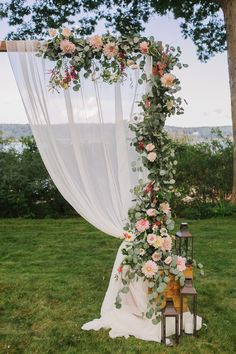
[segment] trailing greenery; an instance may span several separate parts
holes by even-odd
[[[80,327],[86,322],[99,317],[101,304],[103,300],[120,240],[108,236],[99,231],[80,218],[75,219],[39,220],[9,219],[0,219],[0,294],[0,353],[21,354],[87,354],[145,354],[149,353],[172,354],[232,354],[236,352],[236,315],[235,308],[236,296],[235,279],[236,257],[236,218],[221,218],[188,222],[194,237],[194,249],[200,259],[204,259],[206,276],[202,278],[198,274],[194,274],[194,284],[198,291],[198,312],[205,324],[199,333],[197,340],[191,336],[183,336],[179,346],[169,348],[153,342],[147,342],[131,337],[127,339],[122,338],[110,339],[107,330],[83,332]],[[177,229],[181,222],[186,220],[176,220]]]

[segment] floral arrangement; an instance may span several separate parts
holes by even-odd
[[[171,194],[174,190],[174,177],[176,165],[175,155],[171,140],[163,129],[167,116],[183,113],[181,98],[175,95],[180,89],[180,83],[178,79],[172,72],[175,67],[180,68],[187,66],[180,63],[180,50],[156,41],[153,37],[148,38],[135,35],[127,37],[116,37],[108,33],[101,36],[95,35],[88,38],[76,38],[69,29],[65,28],[60,30],[51,29],[49,33],[52,38],[40,44],[38,48],[38,55],[56,62],[54,68],[50,73],[50,89],[55,90],[66,89],[71,86],[76,91],[80,89],[80,73],[95,80],[100,79],[110,84],[127,78],[127,67],[135,70],[139,68],[141,72],[139,83],[147,82],[150,88],[149,92],[143,96],[139,104],[142,109],[142,117],[130,124],[130,129],[135,133],[131,144],[139,154],[143,167],[148,170],[148,176],[146,181],[140,180],[138,184],[132,191],[134,198],[134,205],[129,211],[129,223],[125,226],[123,236],[126,242],[122,251],[124,258],[118,270],[118,275],[121,279],[123,285],[116,296],[116,308],[122,308],[122,294],[129,293],[129,286],[131,282],[140,278],[147,282],[151,291],[148,296],[148,301],[146,316],[152,320],[154,324],[158,322],[164,291],[169,281],[169,275],[172,274],[182,287],[184,284],[185,278],[183,273],[186,267],[186,259],[173,253],[173,243],[174,237],[171,233],[174,227],[169,203]],[[152,56],[152,72],[149,77],[144,71],[147,56]],[[141,168],[133,161],[133,171]]]

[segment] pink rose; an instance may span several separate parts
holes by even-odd
[[[72,54],[76,49],[76,48],[75,44],[66,39],[65,39],[61,41],[60,45],[60,49],[61,49],[63,53],[70,54]]]
[[[161,254],[155,251],[152,255],[152,257],[153,261],[157,262],[158,261],[161,259]]]
[[[170,251],[172,246],[172,240],[170,236],[166,236],[168,237],[164,237],[162,243],[161,247],[162,251]]]
[[[148,216],[152,216],[151,217],[156,215],[155,210],[153,209],[148,209],[146,212]]]
[[[148,220],[144,219],[141,219],[137,221],[136,224],[136,229],[141,233],[147,230],[148,228],[149,230],[150,225]]]
[[[177,269],[181,272],[183,272],[186,268],[186,262],[185,258],[184,258],[180,256],[178,256],[177,259],[176,263],[177,265]]]
[[[155,234],[148,234],[147,239],[147,241],[149,245],[154,245],[152,244],[156,241],[157,237]]]
[[[92,46],[94,48],[100,49],[100,47],[101,49],[103,44],[102,37],[98,35],[95,35],[91,37],[88,40],[88,41],[91,47]]]
[[[153,149],[154,151],[155,145],[151,143],[150,143],[146,145],[146,150],[149,152],[151,152]]]
[[[157,156],[158,155],[154,152],[150,152],[147,156],[147,158],[150,162],[154,162],[156,160]]]
[[[165,213],[167,214],[170,210],[170,207],[168,203],[161,203],[160,206],[161,210]]]
[[[144,41],[142,42],[141,42],[139,46],[141,53],[146,54],[147,54],[149,46],[148,42]]]
[[[168,256],[164,261],[165,264],[169,265],[172,261],[172,257],[170,256]]]

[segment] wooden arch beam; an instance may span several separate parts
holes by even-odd
[[[6,43],[6,41],[0,41],[0,52],[7,52]]]

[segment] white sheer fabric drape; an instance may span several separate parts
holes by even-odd
[[[6,43],[12,68],[36,142],[45,165],[55,184],[63,196],[74,208],[77,212],[97,228],[112,236],[120,237],[127,218],[127,213],[131,203],[131,195],[130,190],[137,182],[139,175],[132,172],[131,162],[137,158],[136,154],[130,146],[130,132],[128,128],[129,120],[140,112],[137,102],[144,91],[149,88],[138,85],[139,70],[130,71],[129,78],[124,83],[109,85],[100,81],[95,81],[81,77],[81,89],[78,93],[68,89],[60,94],[48,92],[48,82],[49,76],[47,72],[52,67],[52,63],[44,59],[35,56],[34,43],[22,41]],[[115,309],[114,304],[117,292],[122,284],[114,279],[122,259],[121,246],[116,258],[107,292],[105,296],[101,311],[101,318],[85,324],[82,328],[86,330],[104,328],[110,328],[110,337],[135,335],[139,339],[161,341],[161,325],[153,325],[151,321],[143,318],[142,313],[146,311],[147,297],[147,285],[142,281],[134,282],[129,293],[125,295],[124,304],[121,310]],[[174,324],[170,320],[167,324],[167,335],[174,334]],[[184,320],[191,328],[192,322],[192,316],[189,312],[184,315]],[[146,73],[150,74],[151,64],[151,58],[147,59]],[[201,326],[201,319],[197,318],[198,330]]]
[[[33,41],[27,41],[7,42],[7,47],[12,68],[38,148],[48,171],[57,187],[66,200],[72,205],[77,212],[97,228],[112,236],[120,237],[127,218],[127,211],[131,204],[130,188],[136,184],[139,177],[137,173],[132,173],[131,162],[136,159],[135,152],[129,147],[130,133],[128,123],[134,114],[138,112],[137,99],[145,88],[138,85],[139,70],[130,70],[129,77],[124,83],[112,85],[97,80],[85,79],[81,76],[81,88],[79,92],[68,90],[53,93],[48,90],[49,71],[52,67],[52,62],[35,56]]]

